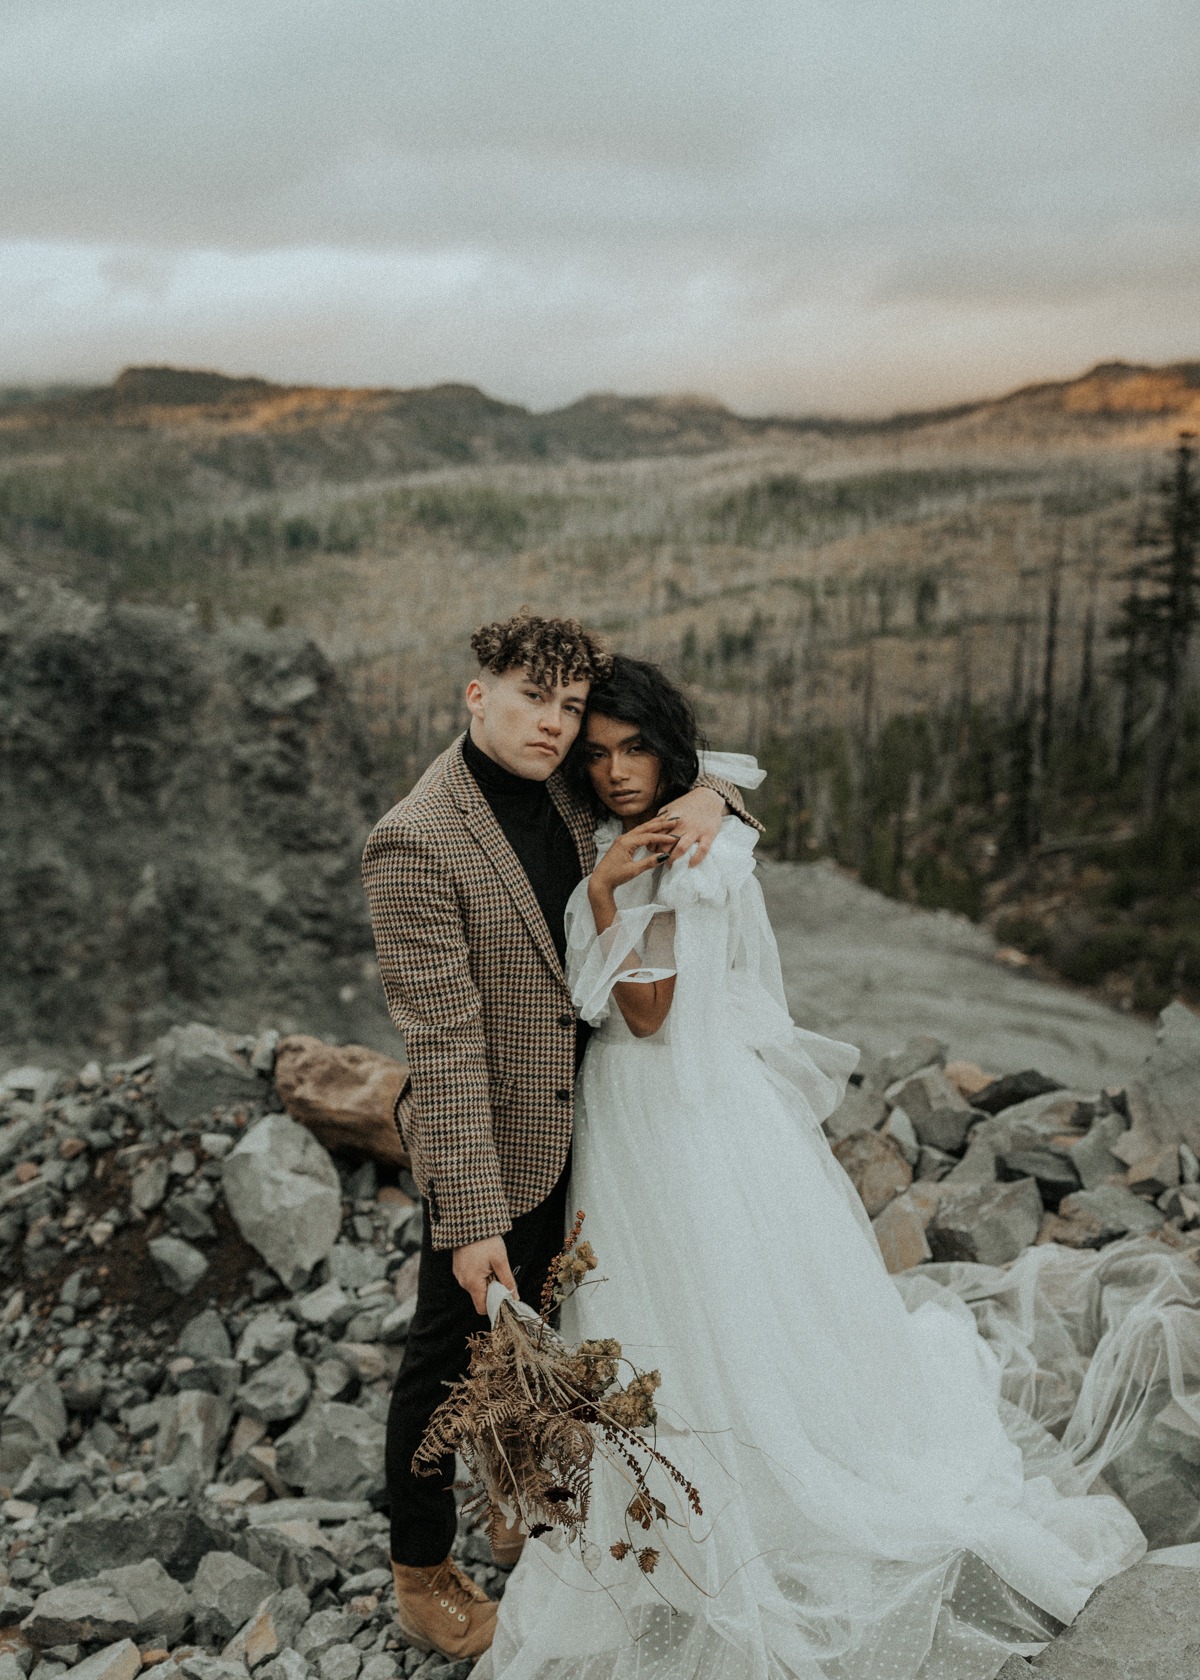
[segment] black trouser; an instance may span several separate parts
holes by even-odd
[[[468,1365],[467,1336],[486,1328],[487,1320],[476,1313],[470,1297],[452,1275],[452,1251],[431,1248],[429,1209],[426,1204],[416,1309],[390,1403],[386,1448],[386,1472],[391,1511],[391,1557],[399,1564],[417,1567],[438,1564],[450,1553],[458,1518],[453,1493],[456,1460],[448,1454],[430,1475],[415,1475],[411,1463],[431,1416],[446,1394],[447,1386],[465,1373]],[[569,1161],[551,1194],[535,1208],[517,1217],[504,1239],[521,1298],[538,1307],[548,1268],[564,1241]]]

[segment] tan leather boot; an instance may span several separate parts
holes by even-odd
[[[410,1645],[424,1652],[435,1651],[454,1660],[477,1659],[489,1648],[493,1637],[498,1606],[449,1556],[440,1564],[428,1567],[404,1566],[391,1562],[396,1596],[396,1615],[399,1628]]]
[[[522,1553],[527,1535],[519,1520],[509,1523],[499,1511],[492,1511],[486,1529],[495,1562],[501,1567],[508,1568],[515,1566]]]

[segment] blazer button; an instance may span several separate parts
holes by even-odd
[[[557,1102],[564,1104],[569,1103],[571,1099],[571,1094],[569,1090],[565,1089],[560,1089],[555,1092]]]
[[[568,1014],[562,1014],[558,1019],[558,1025],[564,1029],[575,1026],[575,1016]]]

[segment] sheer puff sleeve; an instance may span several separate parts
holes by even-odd
[[[790,1018],[777,949],[755,873],[756,831],[728,816],[706,857],[693,869],[685,855],[665,869],[655,897],[660,905],[675,912],[674,948],[677,982],[671,1014],[671,1044],[681,1088],[700,1101],[705,1068],[716,1044],[736,1042],[755,1052],[809,1124],[820,1124],[841,1102],[860,1053],[854,1046],[798,1028]]]
[[[673,943],[674,915],[657,897],[655,888],[663,872],[655,869],[616,889],[617,917],[608,929],[598,935],[584,880],[575,890],[566,910],[566,971],[572,997],[582,1019],[596,1027],[609,1017],[612,987],[618,983],[651,983],[675,974]],[[603,825],[597,832],[597,849],[603,852],[619,831],[616,823]]]

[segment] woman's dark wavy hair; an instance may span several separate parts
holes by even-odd
[[[657,665],[627,656],[615,655],[610,674],[592,685],[588,699],[588,710],[636,726],[647,749],[658,755],[662,765],[663,803],[693,788],[699,772],[698,750],[704,745],[692,705]],[[564,764],[564,773],[576,792],[598,805],[586,767],[586,721]]]

